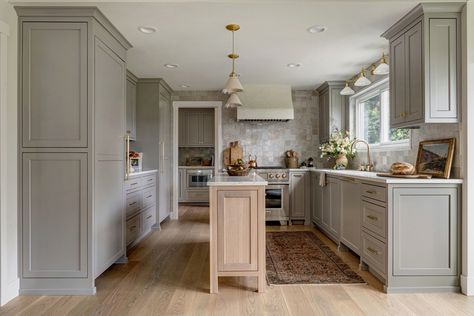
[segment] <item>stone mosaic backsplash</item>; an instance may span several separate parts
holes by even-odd
[[[178,156],[179,166],[186,166],[186,162],[188,158],[189,159],[193,157],[200,157],[204,159],[212,159],[214,163],[215,156],[214,153],[214,148],[206,147],[180,147],[178,150]]]
[[[256,155],[259,165],[284,165],[284,152],[288,149],[293,149],[300,153],[303,158],[314,157],[316,167],[330,167],[332,162],[319,158],[319,142],[318,97],[314,95],[312,91],[293,91],[293,101],[295,112],[295,120],[288,122],[236,122],[236,109],[223,109],[222,125],[224,145],[236,140],[240,140],[244,150],[244,154],[246,158],[249,154]],[[372,159],[377,170],[388,170],[392,162],[403,161],[415,164],[418,150],[418,145],[421,140],[438,139],[456,137],[456,147],[451,177],[460,177],[461,173],[462,159],[459,143],[460,143],[461,124],[427,124],[417,129],[412,130],[412,142],[411,149],[399,151],[372,151]],[[177,91],[174,100],[179,101],[225,101],[227,97],[219,91]],[[361,160],[366,161],[366,152],[359,152],[360,157],[356,157],[351,163],[351,167],[357,168]]]

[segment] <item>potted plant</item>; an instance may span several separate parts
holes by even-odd
[[[334,158],[335,162],[334,169],[343,170],[347,168],[348,162],[348,158],[353,158],[355,155],[355,151],[352,147],[353,140],[350,139],[348,131],[336,131],[332,133],[328,142],[321,144],[319,148],[321,151],[321,158]]]

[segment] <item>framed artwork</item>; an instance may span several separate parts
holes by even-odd
[[[416,165],[416,170],[418,174],[428,174],[434,177],[449,178],[453,159],[455,143],[455,138],[448,138],[450,139],[431,140],[423,141],[419,143],[418,155]]]

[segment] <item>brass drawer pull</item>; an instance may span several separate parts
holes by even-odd
[[[146,197],[147,199],[153,196],[154,195],[150,195]]]
[[[367,215],[366,217],[372,220],[377,221],[378,219],[378,217],[370,215]]]
[[[153,215],[149,215],[149,216],[145,218],[148,219],[152,218]]]
[[[131,183],[130,186],[138,185],[138,182],[134,182],[136,183]]]
[[[131,228],[130,226],[130,230],[133,231],[138,227],[136,226],[132,226]]]
[[[137,202],[136,201],[131,203],[130,202],[129,206],[135,205]]]
[[[369,194],[375,194],[378,192],[374,190],[366,190],[365,192]]]
[[[379,252],[376,250],[370,247],[367,247],[367,250],[372,253],[376,255],[379,255]]]
[[[146,181],[150,182],[154,180],[155,179],[151,178]]]

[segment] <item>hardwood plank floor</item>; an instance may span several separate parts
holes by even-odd
[[[337,246],[317,230],[309,227],[295,225],[286,227],[270,226],[269,231],[309,230],[314,232],[368,283],[367,285],[295,285],[271,286],[265,294],[256,294],[257,278],[237,277],[220,279],[219,294],[213,295],[209,294],[209,243],[208,208],[202,207],[183,206],[180,210],[181,220],[165,222],[162,231],[152,233],[129,254],[129,263],[124,265],[114,265],[96,280],[97,296],[56,296],[50,297],[26,296],[18,297],[0,309],[0,315],[226,315],[390,315],[474,315],[474,297],[469,297],[459,294],[397,294],[387,295],[381,292],[382,284],[368,272],[358,270],[358,258],[350,252],[337,252]]]

